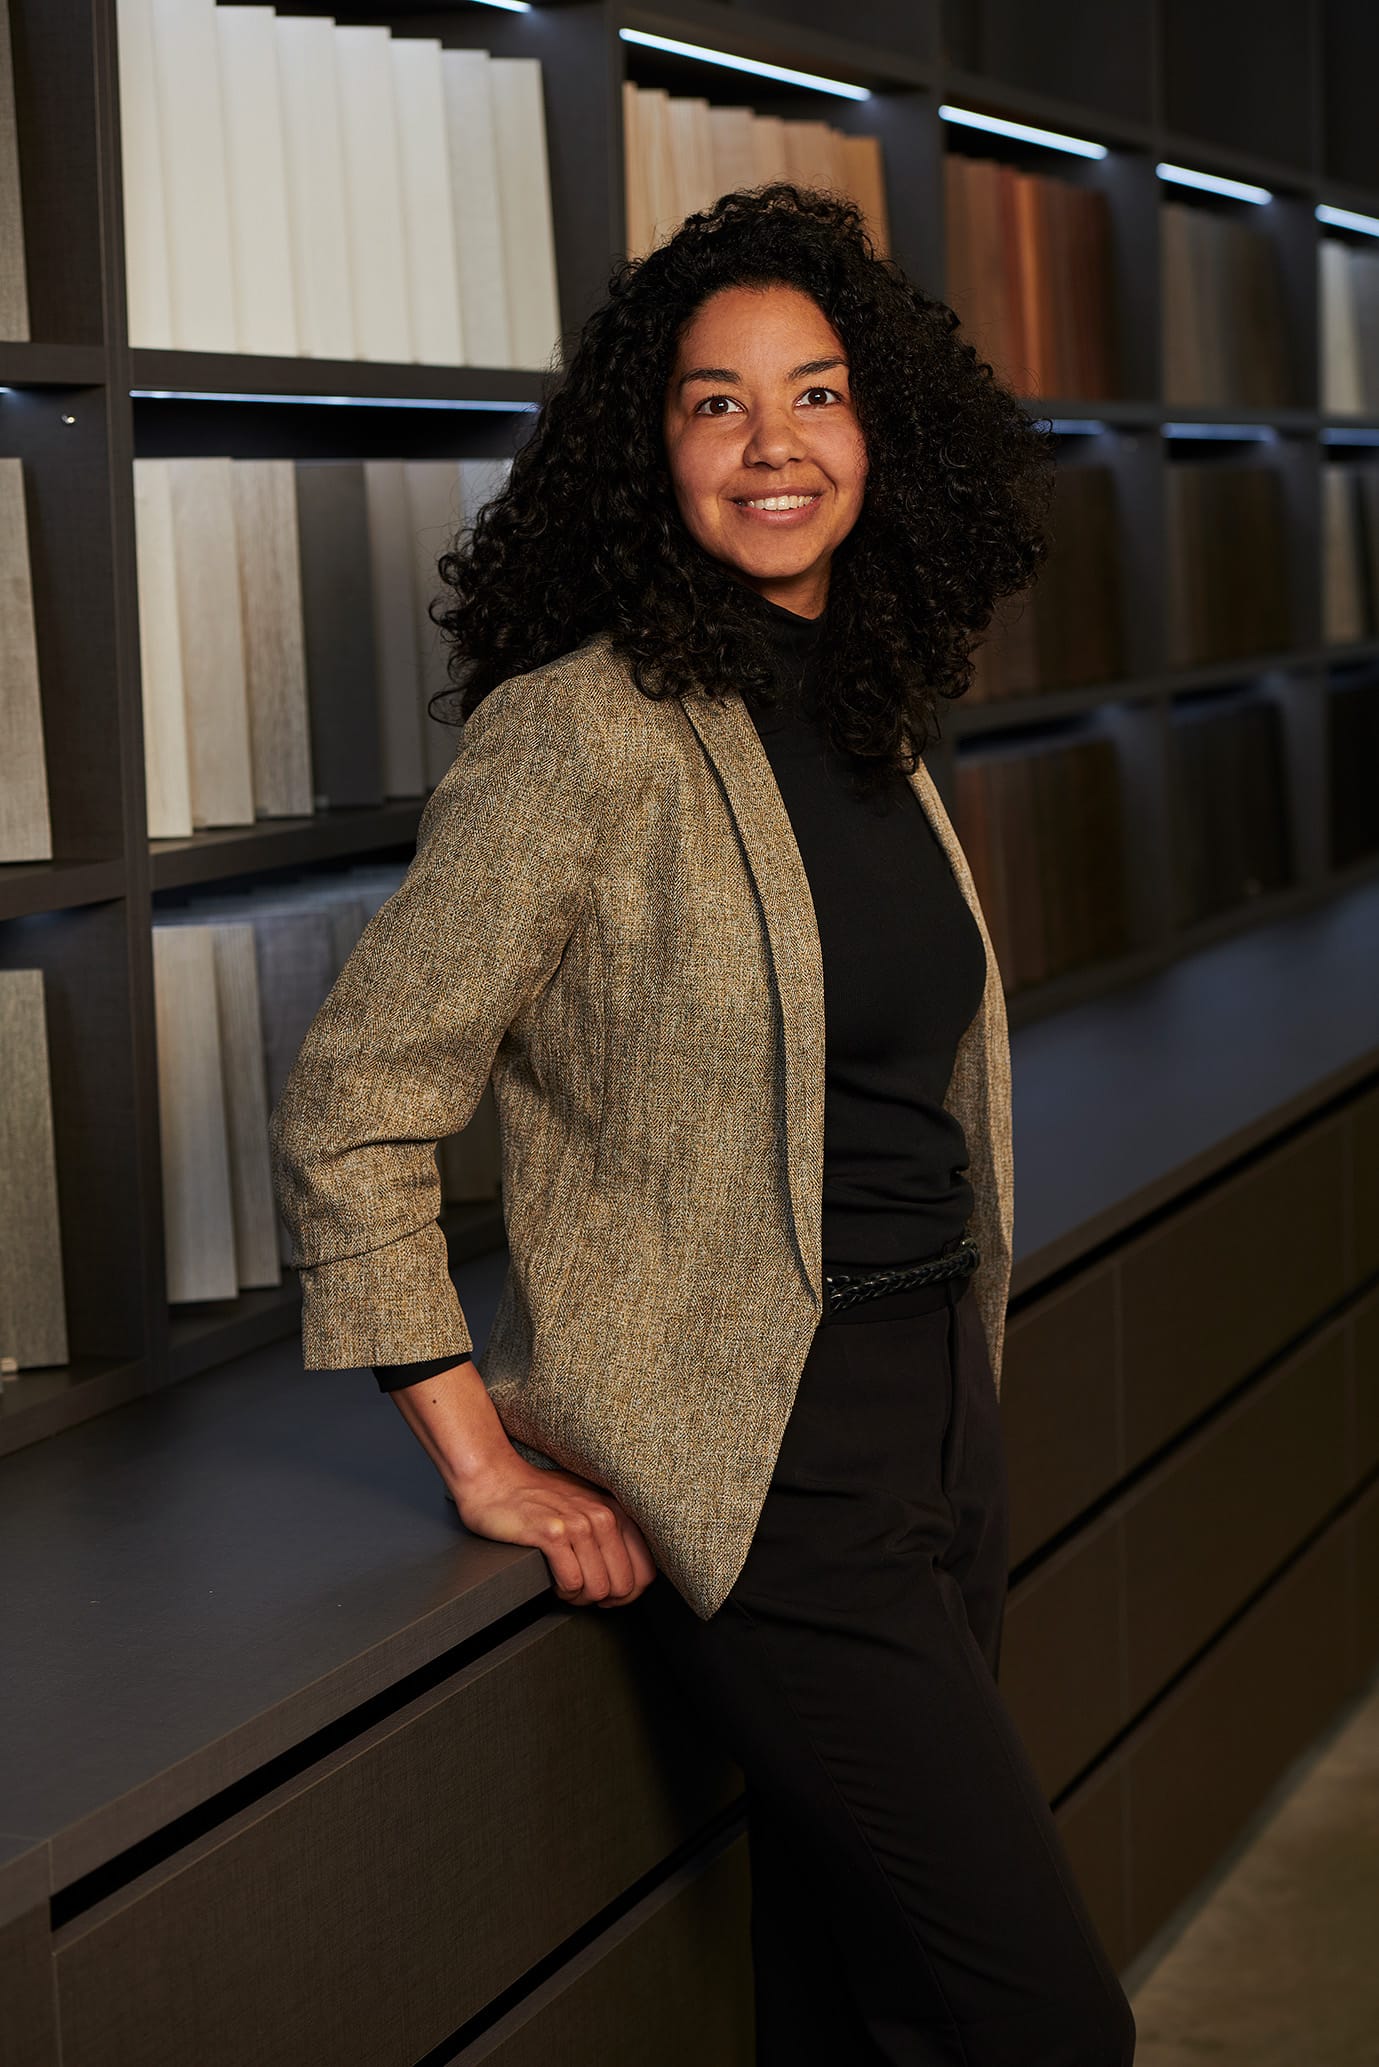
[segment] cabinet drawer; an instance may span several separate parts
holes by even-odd
[[[64,2067],[365,2067],[410,2067],[686,1839],[741,1788],[735,1768],[700,1749],[695,1730],[641,1632],[587,1608],[544,1617],[62,1929],[57,1944],[58,2001]]]
[[[1354,1518],[1356,1578],[1356,1658],[1358,1671],[1364,1675],[1379,1665],[1379,1483],[1375,1483],[1358,1503]]]
[[[656,2067],[749,2067],[754,2061],[748,1840],[742,1833],[708,1862],[680,1870],[454,2060],[454,2067],[608,2067],[608,2063],[654,2063]]]
[[[1156,1470],[1123,1506],[1129,1712],[1143,1707],[1343,1498],[1347,1487],[1347,1380],[1345,1335],[1335,1327],[1248,1392]]]
[[[1047,1797],[1051,1798],[1102,1751],[1123,1721],[1122,1674],[1122,1574],[1116,1519],[1109,1516],[1079,1534],[1011,1592],[1002,1639],[999,1681]]]
[[[1280,1774],[1332,1717],[1353,1684],[1348,1575],[1351,1547],[1350,1523],[1343,1521],[1324,1535],[1228,1633],[1127,1742],[1133,1946],[1138,1950],[1220,1858]]]
[[[1356,1480],[1365,1477],[1379,1462],[1379,1291],[1375,1291],[1356,1307],[1353,1318],[1356,1423],[1353,1471]]]
[[[58,2053],[52,1997],[49,1910],[49,1867],[46,1847],[34,1841],[0,1835],[0,2067],[57,2067]]]
[[[1379,1089],[1358,1102],[1351,1114],[1351,1160],[1354,1207],[1354,1271],[1358,1280],[1379,1267]]]
[[[1139,1463],[1248,1373],[1278,1352],[1343,1295],[1347,1168],[1344,1120],[1338,1118],[1305,1135],[1223,1185],[1128,1247],[1120,1261],[1127,1469]]]
[[[1120,1973],[1128,1964],[1131,1956],[1127,1902],[1127,1862],[1125,1840],[1125,1772],[1122,1760],[1116,1755],[1061,1804],[1055,1818],[1075,1879],[1114,1968]]]
[[[1114,1268],[1103,1262],[1011,1319],[1007,1330],[1001,1393],[1002,1419],[1009,1460],[1011,1504],[1011,1563],[1017,1564],[1103,1495],[1119,1475]]]

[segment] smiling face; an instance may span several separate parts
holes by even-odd
[[[713,294],[695,312],[682,335],[665,399],[662,434],[681,520],[699,544],[770,600],[807,616],[817,616],[826,604],[831,554],[854,526],[862,506],[867,466],[865,444],[852,402],[846,352],[838,334],[813,298],[792,286],[772,285],[763,289],[732,287]]]

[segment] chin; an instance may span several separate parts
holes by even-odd
[[[798,556],[756,556],[728,559],[728,563],[738,571],[758,579],[782,580],[794,578],[808,573],[819,563],[820,555],[812,553]]]

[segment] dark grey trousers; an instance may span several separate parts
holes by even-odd
[[[970,1278],[860,1302],[818,1327],[747,1562],[721,1610],[703,1622],[662,1575],[627,1612],[651,1628],[679,1681],[748,1781],[757,2067],[1129,2067],[1135,2046],[1134,2017],[1080,1895],[1047,1803],[996,1682],[1008,1571],[1008,1492],[1001,1415]]]

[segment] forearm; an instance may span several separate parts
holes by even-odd
[[[490,1471],[512,1463],[515,1453],[473,1358],[466,1358],[443,1373],[391,1391],[391,1398],[447,1483],[452,1486],[471,1484]]]

